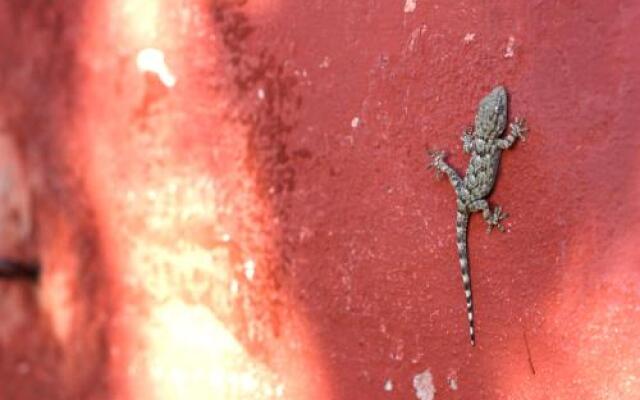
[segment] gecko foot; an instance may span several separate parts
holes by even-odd
[[[500,232],[505,232],[505,228],[501,222],[503,220],[507,218],[508,214],[503,212],[500,206],[495,206],[492,214],[486,220],[488,225],[487,229],[487,233],[490,233],[495,226]]]
[[[515,118],[514,123],[513,121],[510,125],[511,133],[514,137],[519,138],[523,141],[527,140],[526,139],[526,134],[528,130],[526,126],[526,121],[522,118]]]
[[[429,150],[427,153],[431,160],[427,166],[428,169],[434,168],[436,171],[436,177],[439,178],[442,176],[441,165],[445,156],[445,152],[443,151],[433,151]]]

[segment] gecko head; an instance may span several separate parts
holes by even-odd
[[[475,120],[475,134],[482,138],[487,139],[499,137],[505,129],[507,120],[507,94],[505,88],[501,86],[496,86],[488,95],[483,98],[479,104]]]

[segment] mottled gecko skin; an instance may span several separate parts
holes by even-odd
[[[474,129],[466,129],[462,137],[464,151],[472,155],[464,178],[462,178],[444,161],[445,153],[441,151],[429,152],[431,160],[429,167],[436,169],[437,177],[442,173],[446,174],[455,191],[457,199],[456,236],[458,253],[463,284],[465,292],[471,344],[475,346],[475,336],[473,307],[467,250],[467,227],[470,214],[474,212],[481,212],[488,226],[488,233],[495,227],[504,232],[502,221],[508,216],[496,205],[491,212],[486,198],[491,192],[495,183],[502,150],[510,148],[518,138],[524,139],[526,129],[524,119],[517,118],[510,125],[510,132],[505,138],[501,137],[505,129],[507,121],[507,94],[504,87],[498,86],[482,99],[477,110]]]

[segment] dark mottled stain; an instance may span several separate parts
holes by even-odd
[[[250,169],[257,173],[259,189],[265,197],[295,190],[295,171],[292,165],[286,139],[295,127],[296,114],[302,104],[302,98],[297,90],[298,80],[287,67],[285,62],[281,60],[267,48],[254,48],[248,43],[256,30],[242,10],[242,6],[246,4],[246,0],[213,2],[212,12],[218,28],[222,34],[222,40],[233,69],[231,76],[239,95],[242,112],[238,118],[249,130],[248,146],[251,157],[248,161]],[[257,104],[253,103],[247,104],[246,98],[254,99],[258,89],[265,90],[265,99]],[[277,210],[284,217],[284,208]]]
[[[310,159],[312,158],[313,154],[309,149],[305,148],[301,148],[293,151],[292,154],[295,158],[306,159]]]
[[[245,126],[248,134],[247,168],[256,176],[257,188],[262,198],[268,200],[279,221],[284,223],[288,218],[285,201],[287,194],[296,189],[296,173],[293,162],[296,157],[310,157],[310,151],[291,152],[287,144],[288,138],[296,125],[297,114],[303,102],[298,89],[298,80],[289,65],[272,50],[261,45],[255,34],[258,30],[242,10],[247,0],[212,1],[211,11],[216,28],[221,34],[224,49],[225,65],[231,66],[227,73],[232,85],[230,93],[236,97],[234,106],[239,113],[228,118]],[[248,293],[251,311],[243,310],[240,303],[236,308],[243,324],[257,324],[277,338],[280,333],[280,321],[283,310],[279,292],[281,276],[286,273],[289,260],[286,256],[280,232],[272,237],[276,247],[265,256],[269,278],[261,282],[252,281],[252,285],[261,287],[260,291]],[[236,331],[236,335],[254,355],[263,356],[259,343],[247,336],[246,326],[240,326]],[[255,100],[258,90],[265,91],[264,99]],[[277,231],[281,228],[270,226]]]

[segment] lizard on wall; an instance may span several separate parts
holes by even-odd
[[[462,137],[464,152],[472,154],[466,173],[462,179],[444,160],[445,153],[441,151],[430,151],[431,162],[428,167],[436,169],[436,175],[446,174],[455,191],[457,200],[456,234],[457,246],[463,284],[465,292],[471,344],[475,345],[474,317],[467,249],[467,230],[470,213],[481,211],[488,226],[488,233],[494,227],[504,232],[504,227],[501,222],[508,216],[499,206],[495,206],[492,212],[486,199],[494,187],[502,150],[510,148],[519,137],[523,140],[527,130],[523,119],[517,118],[510,125],[510,131],[506,138],[501,138],[507,124],[507,94],[504,87],[498,86],[480,101],[476,115],[474,128],[465,130]]]

